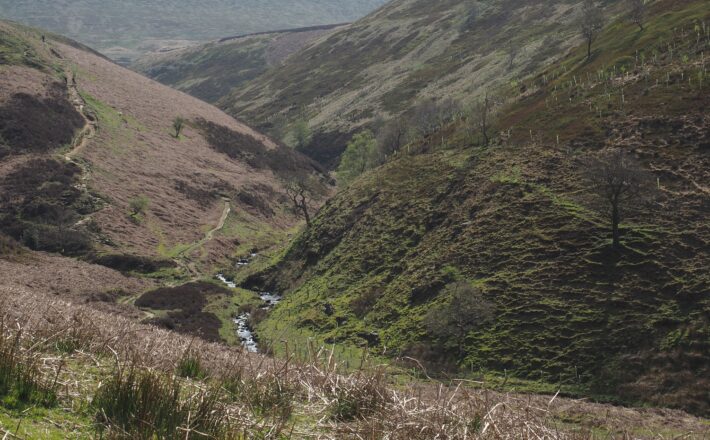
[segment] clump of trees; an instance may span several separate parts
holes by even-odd
[[[341,184],[345,186],[349,185],[352,181],[367,170],[373,168],[377,165],[377,142],[372,132],[368,130],[366,130],[355,135],[348,144],[346,149],[341,158],[340,164],[338,168],[338,179]]]
[[[172,126],[174,133],[173,131],[173,136],[177,139],[179,138],[184,127],[185,123],[185,119],[179,116],[174,118]]]
[[[294,143],[293,145],[295,149],[301,151],[310,144],[312,137],[312,133],[307,120],[303,119],[298,119],[295,123],[291,132],[291,137],[292,135]]]
[[[443,127],[459,118],[464,114],[461,104],[452,98],[448,98],[440,101],[432,99],[427,99],[420,102],[406,115],[400,116],[381,124],[376,136],[371,130],[365,130],[355,135],[345,150],[338,168],[338,180],[341,185],[348,185],[359,175],[386,162],[389,157],[396,154],[405,146],[414,140],[428,137]],[[486,98],[486,109],[485,118],[489,114],[491,101]]]
[[[447,286],[441,294],[449,298],[444,304],[430,310],[426,316],[424,322],[431,336],[444,348],[453,348],[449,345],[453,344],[459,359],[463,358],[466,340],[471,332],[491,323],[495,316],[495,305],[486,299],[481,291],[466,281],[458,281]]]
[[[425,137],[435,132],[448,123],[453,121],[462,115],[463,111],[459,102],[452,98],[449,98],[439,101],[432,99],[427,99],[420,102],[414,107],[410,120],[410,124],[414,133],[418,137]]]
[[[384,124],[378,133],[377,138],[377,145],[379,157],[379,160],[384,162],[388,157],[396,153],[409,142],[409,125],[405,118],[397,117]]]
[[[597,203],[606,214],[609,220],[612,234],[612,244],[615,249],[621,249],[620,222],[623,220],[625,213],[646,202],[654,192],[655,187],[652,175],[641,167],[638,162],[619,149],[605,151],[595,156],[588,158],[584,163],[586,178]]]
[[[587,60],[591,60],[592,46],[593,44],[604,25],[604,18],[602,10],[597,4],[595,0],[584,0],[582,7],[581,15],[579,21],[579,25],[580,31],[587,44]]]

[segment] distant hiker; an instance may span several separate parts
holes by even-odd
[[[41,41],[44,43],[46,43],[46,39],[45,35],[41,35]]]

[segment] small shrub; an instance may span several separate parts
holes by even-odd
[[[181,377],[199,380],[206,378],[209,375],[202,365],[200,357],[195,353],[189,350],[184,353],[182,358],[180,359],[176,368],[176,374]]]
[[[39,360],[31,353],[24,351],[21,344],[22,336],[21,330],[12,334],[7,332],[4,323],[0,322],[0,395],[2,405],[6,407],[15,408],[27,405],[39,405],[47,407],[53,406],[57,402],[56,387],[56,382],[49,382],[43,376],[39,366]]]
[[[136,215],[143,214],[149,206],[149,199],[143,195],[138,197],[134,198],[129,201],[129,206],[132,215]]]
[[[195,393],[186,393],[179,379],[148,370],[140,370],[133,366],[126,369],[117,368],[112,377],[98,389],[91,405],[96,412],[96,429],[100,438],[135,439],[217,439],[232,438],[232,427],[228,419],[226,410],[220,399],[220,391],[215,389],[201,390]]]
[[[253,379],[244,379],[241,374],[237,374],[224,380],[222,386],[232,401],[246,403],[254,414],[262,416],[269,416],[279,420],[287,420],[291,415],[293,411],[293,403],[295,398],[296,392],[293,388],[278,378],[273,376],[258,377]]]
[[[23,252],[20,246],[17,242],[10,238],[0,234],[0,258],[11,258],[19,256]]]
[[[347,422],[365,418],[385,408],[388,401],[386,386],[384,382],[384,376],[379,374],[369,375],[357,374],[334,383],[328,393],[332,399],[329,408],[329,413],[334,420],[343,422]]]
[[[350,307],[352,311],[358,318],[362,319],[369,313],[376,304],[378,299],[382,296],[383,292],[379,289],[372,289],[370,290],[364,291],[350,302]]]
[[[140,196],[129,200],[129,211],[130,209],[129,217],[131,221],[139,225],[143,220],[144,215],[148,207],[150,202],[148,198],[144,196]]]
[[[126,254],[108,254],[104,255],[93,255],[89,256],[89,260],[93,263],[114,269],[126,273],[135,272],[143,274],[153,273],[165,268],[172,268],[176,267],[176,263],[168,259],[157,259],[149,257]]]
[[[184,127],[185,122],[184,118],[177,116],[173,121],[173,125],[172,125],[174,132],[173,136],[177,139],[178,138],[179,138],[182,131]]]

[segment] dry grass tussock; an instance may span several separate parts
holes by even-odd
[[[73,305],[54,298],[17,290],[4,292],[0,299],[3,344],[22,353],[17,359],[30,360],[30,388],[37,390],[34,400],[56,395],[59,401],[78,400],[90,402],[97,433],[107,438],[251,438],[424,439],[590,439],[590,434],[582,430],[566,430],[556,422],[560,408],[568,408],[572,401],[553,397],[508,395],[472,389],[465,381],[453,386],[422,384],[397,387],[390,385],[385,369],[364,361],[370,367],[347,375],[340,373],[331,351],[310,346],[306,360],[277,359],[246,353],[236,348],[201,341],[98,311],[89,307]],[[602,411],[591,406],[579,411]],[[89,372],[75,365],[90,365]]]

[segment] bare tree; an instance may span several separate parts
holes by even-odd
[[[441,307],[431,309],[425,318],[425,324],[432,335],[442,341],[455,341],[459,358],[463,357],[465,341],[470,332],[494,319],[495,306],[484,298],[481,291],[475,288],[469,282],[456,282],[447,286],[443,293],[451,298]]]
[[[448,123],[451,122],[461,115],[462,109],[460,102],[452,98],[447,98],[437,102],[434,98],[429,98],[419,102],[412,111],[409,123],[416,136],[421,137],[425,137],[434,133]]]
[[[587,44],[587,60],[591,59],[591,51],[593,43],[604,24],[604,17],[601,8],[596,4],[595,0],[584,0],[579,23],[581,33]]]
[[[386,122],[378,134],[377,139],[377,148],[380,161],[383,162],[387,157],[396,152],[406,144],[409,127],[405,119],[399,117]]]
[[[644,29],[644,23],[646,12],[646,4],[645,0],[626,0],[629,5],[630,13],[630,17],[633,23],[635,23],[640,29],[642,32]]]
[[[429,135],[436,131],[439,127],[439,108],[434,99],[427,99],[418,103],[413,110],[411,120],[411,125],[417,136],[424,137]]]
[[[632,158],[628,156],[620,149],[606,151],[595,157],[591,157],[584,163],[586,176],[591,190],[606,211],[611,224],[613,247],[617,249],[621,247],[619,225],[625,212],[633,207],[646,201],[654,189],[654,184],[651,175],[647,172]]]
[[[449,97],[444,99],[437,104],[437,111],[439,122],[439,126],[441,127],[456,120],[461,116],[462,112],[462,107],[461,103],[457,100]]]
[[[285,182],[285,186],[287,195],[293,204],[295,211],[303,216],[306,222],[307,226],[311,226],[311,219],[309,209],[310,200],[312,196],[312,194],[306,178],[302,176],[292,176]]]
[[[490,116],[493,106],[493,100],[489,95],[487,91],[483,98],[473,106],[471,116],[473,119],[472,124],[473,124],[472,128],[479,130],[483,139],[484,146],[488,146],[490,142],[489,130],[490,128]]]

